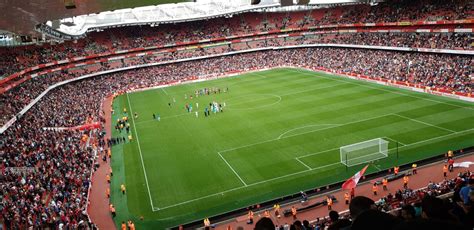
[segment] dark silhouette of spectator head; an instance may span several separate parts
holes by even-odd
[[[253,229],[258,230],[274,230],[275,228],[275,226],[273,222],[270,218],[264,217],[257,222],[256,221],[255,228]]]
[[[290,226],[290,230],[302,230],[303,228],[301,221],[297,220]]]
[[[304,220],[303,223],[304,228],[306,229],[310,229],[310,224],[308,220]]]
[[[351,224],[352,224],[350,220],[343,218],[333,221],[331,225],[329,225],[328,230],[333,230],[346,229],[350,229]]]
[[[363,212],[375,208],[375,202],[371,199],[367,197],[363,196],[355,196],[350,203],[349,208],[351,217],[354,219]]]
[[[358,215],[356,219],[354,221],[351,228],[353,230],[359,230],[376,229],[382,227],[386,229],[390,229],[395,226],[400,222],[397,218],[387,213],[376,210],[369,209],[364,211]]]
[[[422,201],[422,217],[426,219],[448,220],[453,220],[453,219],[452,215],[448,213],[449,208],[447,206],[444,202],[443,200],[433,196],[425,196]]]
[[[418,230],[422,229],[439,230],[466,230],[470,229],[460,225],[452,222],[439,220],[429,219],[413,219],[415,220],[405,221],[400,223],[392,228],[394,230]]]
[[[416,215],[416,211],[414,207],[411,205],[404,205],[401,209],[401,217],[405,220],[409,220],[414,219]]]
[[[339,219],[339,215],[337,211],[332,210],[332,211],[329,212],[329,216],[331,221],[334,222],[338,220]]]
[[[474,186],[474,178],[470,178],[468,181],[468,184],[472,186]]]

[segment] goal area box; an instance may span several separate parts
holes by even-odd
[[[340,147],[340,162],[348,167],[370,162],[380,159],[388,157],[388,149],[389,141],[385,140],[381,138],[374,139]]]

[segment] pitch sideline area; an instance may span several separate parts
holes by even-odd
[[[215,214],[253,204],[249,202],[268,200],[282,195],[317,186],[329,182],[336,182],[351,174],[358,167],[345,168],[338,159],[339,146],[380,137],[390,142],[389,157],[373,164],[372,171],[390,167],[394,160],[400,163],[424,158],[450,148],[457,148],[474,144],[464,136],[472,137],[474,126],[465,122],[474,118],[472,104],[377,85],[303,70],[287,69],[278,69],[263,72],[246,74],[230,78],[128,94],[114,107],[119,112],[124,104],[132,114],[136,112],[140,115],[136,121],[131,115],[132,133],[136,141],[132,149],[123,151],[128,154],[138,153],[141,175],[135,172],[133,177],[143,177],[145,190],[135,194],[146,194],[150,209],[157,214],[169,209],[190,205],[195,207],[212,202],[230,198],[239,199],[244,197],[244,202],[231,205],[227,204],[212,212]],[[163,147],[164,143],[171,146],[177,142],[192,145],[195,153],[202,159],[209,158],[220,169],[212,172],[212,168],[203,168],[204,175],[215,175],[219,180],[215,182],[217,186],[207,183],[211,189],[189,190],[187,196],[177,196],[174,202],[159,200],[154,202],[155,198],[163,195],[166,187],[173,188],[169,182],[160,188],[156,183],[164,182],[156,175],[170,173],[150,159],[175,157],[178,163],[183,152],[179,149]],[[228,101],[226,112],[205,118],[200,108],[198,118],[192,113],[183,112],[183,104],[190,102],[205,105],[211,100]],[[224,137],[209,147],[201,147],[199,141],[207,142],[211,139],[196,137],[197,130],[216,126],[227,126],[214,134]],[[229,92],[190,99],[182,96],[189,97],[198,87],[230,87]],[[248,199],[249,192],[235,193],[239,190],[249,190],[250,186],[255,191],[265,188],[279,189],[284,191]],[[281,184],[293,180],[298,182],[303,181],[305,185],[282,189]],[[431,143],[433,147],[418,156],[410,154]],[[155,110],[163,114],[160,122],[148,119]],[[178,221],[184,222],[205,216],[204,212],[190,217],[184,217]],[[180,188],[185,190],[193,187],[174,177],[174,183],[184,185]],[[181,179],[191,176],[199,182],[205,181],[196,174],[181,175]],[[450,121],[443,121],[438,118],[455,113]],[[328,175],[335,172],[341,173],[339,177],[328,179]],[[159,132],[167,133],[169,137],[162,141]],[[186,132],[190,139],[178,140]],[[174,218],[174,222],[166,223],[168,227],[179,222]],[[318,181],[320,174],[327,179]],[[455,143],[449,142],[459,139],[465,140]],[[168,109],[167,101],[174,103]],[[229,141],[225,138],[234,138],[238,141]],[[246,97],[253,94],[266,96]],[[126,166],[128,179],[131,172]],[[195,162],[201,166],[210,164]],[[205,126],[195,122],[206,122]],[[229,129],[232,135],[225,134]],[[249,130],[252,135],[244,131]],[[212,139],[217,137],[207,136]]]

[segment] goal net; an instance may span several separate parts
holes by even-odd
[[[361,164],[388,157],[388,146],[389,142],[381,138],[377,138],[375,139],[366,141],[340,147],[340,159],[341,163],[349,167],[352,166]]]

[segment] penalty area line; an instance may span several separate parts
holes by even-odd
[[[373,164],[370,164],[378,170],[378,171],[382,171],[382,169],[378,167],[374,162]]]
[[[399,141],[389,137],[385,136],[380,138],[384,139],[382,138],[384,138],[394,142],[397,142],[403,146],[406,146],[408,144],[405,144]]]
[[[233,172],[244,185],[246,187],[248,186],[245,182],[234,169],[221,154],[219,151],[218,154],[221,158]]]
[[[313,168],[310,167],[299,159],[297,158],[294,159],[299,162],[304,166],[310,170]]]
[[[246,186],[241,186],[230,189],[224,191],[211,194],[186,201],[171,205],[163,207],[162,207],[158,210],[162,210],[175,207],[201,200],[211,197],[220,195],[222,196],[226,193],[257,185],[277,180],[284,178],[309,172],[316,170],[325,168],[340,164],[342,164],[340,162],[336,162],[334,163],[333,163],[318,167],[309,169],[307,169],[293,173],[288,174],[281,176],[265,180],[256,182],[249,184]]]
[[[338,126],[341,124],[315,124],[311,125],[308,125],[295,128],[288,130],[284,132],[276,138],[279,139],[280,139],[286,134],[299,129],[302,129],[310,127],[321,126]],[[317,129],[315,130],[313,131],[315,131],[319,130]]]
[[[395,115],[405,119],[413,121],[419,123],[429,126],[444,130],[452,133],[456,133],[456,131],[449,129],[445,128],[432,124],[419,120],[405,116],[395,113],[393,114]]]
[[[368,118],[350,122],[345,123],[338,125],[336,125],[319,129],[290,135],[287,135],[283,137],[271,139],[254,143],[231,148],[220,151],[220,153],[223,153],[243,148],[245,148],[257,145],[271,142],[289,138],[293,137],[307,134],[322,131],[340,127],[352,124],[368,121],[385,117],[393,115],[394,114],[383,114],[385,115],[376,116]]]
[[[153,212],[157,211],[175,207],[190,203],[201,200],[211,197],[220,195],[222,196],[226,193],[257,185],[265,183],[283,178],[289,177],[316,170],[333,166],[334,165],[341,164],[341,162],[336,162],[322,166],[293,173],[261,181],[252,183],[245,186],[241,186],[230,189],[201,197],[189,200],[175,204],[159,208],[153,207]],[[442,138],[459,134],[466,133],[474,131],[474,128],[472,128],[452,133],[432,138],[412,143],[408,144],[406,146],[402,146],[399,148],[406,148],[423,143]],[[322,153],[332,151],[339,149],[338,147],[333,149],[327,150],[298,157],[299,158],[303,158],[305,157]],[[375,168],[378,167],[373,164]],[[392,148],[391,151],[396,148]],[[221,155],[220,153],[219,151],[219,155]]]

